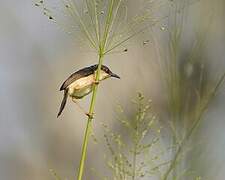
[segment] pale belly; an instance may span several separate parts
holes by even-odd
[[[68,95],[77,99],[81,98],[87,95],[92,92],[93,88],[93,80],[94,76],[92,75],[90,75],[90,76],[82,78],[76,81],[70,85],[69,85],[68,89],[69,89],[68,93],[70,94]]]
[[[83,88],[78,90],[74,89],[69,89],[69,95],[74,98],[77,99],[79,99],[87,95],[92,92],[93,88],[92,84],[91,86],[87,86]]]
[[[87,95],[92,92],[93,88],[94,76],[93,74],[88,76],[78,79],[80,80],[77,80],[68,86],[68,90],[69,96],[73,97],[77,99],[79,99]],[[99,80],[101,81],[102,80],[106,79],[108,77],[108,73],[107,75],[106,73],[102,71],[100,74]]]

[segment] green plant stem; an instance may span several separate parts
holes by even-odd
[[[93,88],[93,90],[91,102],[89,110],[89,115],[86,127],[83,143],[82,149],[82,153],[80,162],[79,169],[78,173],[77,180],[82,180],[84,170],[84,166],[87,153],[87,149],[89,137],[91,133],[91,125],[93,117],[94,110],[96,99],[97,94],[98,84],[95,84]],[[102,51],[100,51],[99,56],[98,69],[95,77],[97,82],[99,81],[100,72],[103,60],[103,56]]]
[[[163,178],[163,180],[167,180],[171,172],[175,167],[176,169],[176,164],[180,154],[181,154],[184,147],[192,135],[194,131],[198,126],[207,107],[209,102],[208,101],[201,111],[198,118],[197,119],[189,131],[183,139],[180,144],[170,165]]]
[[[171,172],[176,166],[176,164],[180,154],[181,154],[183,149],[185,145],[188,141],[192,135],[194,131],[199,125],[202,119],[202,117],[204,114],[204,113],[209,105],[209,104],[215,96],[219,88],[223,82],[225,78],[225,72],[219,79],[212,91],[207,100],[204,102],[196,120],[191,128],[181,142],[171,163],[168,169],[165,173],[163,179],[163,180],[167,180]]]
[[[136,176],[136,166],[137,152],[137,144],[135,144],[133,155],[133,162],[132,175],[132,180],[135,180]]]

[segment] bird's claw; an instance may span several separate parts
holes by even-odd
[[[93,114],[89,113],[86,113],[86,115],[87,115],[89,119],[93,119],[94,118],[94,114],[92,113]]]
[[[96,85],[98,85],[100,82],[98,80],[94,80],[93,84],[94,83]]]

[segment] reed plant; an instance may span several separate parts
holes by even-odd
[[[172,13],[168,18],[168,33],[167,46],[161,46],[155,43],[159,52],[168,52],[166,53],[159,53],[162,82],[163,82],[167,99],[167,103],[169,118],[166,120],[168,129],[171,131],[171,144],[175,146],[171,154],[172,160],[164,174],[162,180],[175,179],[189,179],[186,176],[191,170],[186,169],[187,161],[187,149],[189,149],[188,145],[190,145],[191,139],[194,135],[200,124],[205,119],[205,115],[207,112],[225,78],[225,72],[210,73],[210,63],[203,54],[205,48],[207,43],[207,36],[210,32],[210,26],[212,19],[209,12],[208,14],[207,23],[198,24],[197,31],[195,37],[188,50],[183,48],[187,46],[186,33],[188,28],[186,23],[190,15],[189,13],[189,6],[186,4],[192,4],[192,2],[188,0],[183,0],[179,1],[174,1],[170,11]],[[200,1],[199,3],[204,3]]]
[[[81,36],[86,40],[88,47],[92,48],[98,57],[98,68],[96,74],[96,81],[98,81],[102,64],[106,55],[122,47],[124,52],[128,50],[122,46],[130,39],[146,29],[146,25],[144,22],[148,21],[148,27],[153,21],[152,13],[150,10],[152,7],[153,1],[144,1],[145,5],[142,10],[131,18],[130,18],[126,0],[86,0],[82,1],[64,0],[59,1],[59,6],[51,8],[50,4],[52,3],[56,4],[56,1],[52,2],[47,0],[39,0],[35,2],[35,6],[39,7],[47,18],[55,23],[69,34],[79,31]],[[89,109],[89,113],[91,116],[87,119],[87,123],[83,141],[82,152],[77,178],[78,180],[82,180],[83,177],[85,160],[87,155],[87,150],[88,142],[91,131],[91,125],[93,117],[96,101],[98,87],[98,83],[94,85]],[[63,12],[63,15],[67,21],[62,21],[61,17],[59,12]]]
[[[156,114],[151,101],[146,98],[142,93],[138,93],[136,97],[132,101],[132,102],[129,106],[127,113],[122,106],[118,106],[117,111],[117,116],[114,121],[119,125],[120,129],[116,131],[111,129],[107,124],[103,123],[104,135],[105,143],[109,153],[105,158],[107,166],[110,171],[110,175],[106,176],[102,175],[100,179],[109,180],[109,179],[120,180],[134,180],[150,178],[154,178],[161,179],[162,173],[166,166],[170,163],[170,159],[168,159],[168,152],[174,147],[166,147],[163,143],[163,135],[161,132],[164,128],[161,124]]]

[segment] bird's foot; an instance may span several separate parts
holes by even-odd
[[[95,79],[93,83],[96,85],[97,85],[101,82],[97,80],[96,80]]]
[[[88,117],[90,119],[94,119],[94,113],[85,113]]]

